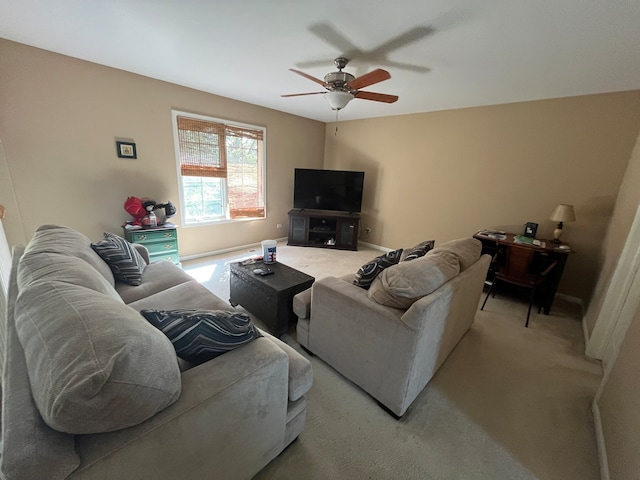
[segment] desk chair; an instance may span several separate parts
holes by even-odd
[[[507,249],[503,252],[504,258],[502,263],[497,271],[481,308],[483,311],[491,292],[495,298],[496,287],[498,283],[503,282],[530,290],[529,299],[529,303],[525,327],[528,327],[531,309],[538,293],[545,288],[547,283],[551,277],[551,273],[558,264],[557,260],[551,261],[549,255],[545,253],[538,252],[534,249],[525,247],[517,248],[512,247]],[[539,314],[542,306],[539,305],[538,312]]]

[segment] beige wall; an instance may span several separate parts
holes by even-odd
[[[577,252],[569,259],[559,291],[588,301],[600,267],[600,249],[640,124],[640,91],[596,95],[342,122],[336,135],[335,124],[327,124],[325,136],[325,168],[365,170],[362,226],[372,228],[369,242],[391,248],[406,247],[427,239],[435,239],[437,243],[470,235],[482,228],[496,228],[519,233],[527,221],[539,223],[538,237],[550,237],[555,226],[548,218],[557,203],[570,203],[576,206],[577,222],[566,224],[563,237]]]
[[[171,108],[267,127],[267,219],[179,229],[180,256],[190,255],[258,242],[262,239],[287,236],[287,212],[292,206],[293,171],[296,166],[320,168],[323,162],[324,124],[299,117],[209,94],[0,39],[0,135],[6,156],[7,168],[15,190],[16,203],[11,199],[6,177],[1,181],[0,204],[17,204],[19,212],[8,211],[12,219],[22,217],[18,224],[8,222],[9,242],[19,243],[30,237],[39,225],[49,223],[67,224],[97,240],[104,231],[120,232],[120,226],[130,217],[122,207],[127,196],[150,197],[159,202],[170,200],[178,205],[178,190],[171,118]],[[122,159],[116,156],[115,138],[135,140],[138,152],[138,160]],[[280,222],[285,228],[275,229]],[[173,219],[179,223],[179,215]]]
[[[41,223],[68,224],[97,239],[104,230],[117,232],[128,216],[122,206],[127,196],[148,196],[159,201],[179,201],[170,113],[174,108],[267,127],[267,220],[187,228],[180,230],[180,254],[185,256],[286,236],[286,228],[276,230],[276,223],[287,224],[286,213],[291,206],[293,167],[329,168],[360,169],[366,171],[363,226],[373,228],[368,242],[388,247],[406,246],[430,237],[440,242],[469,234],[486,227],[518,231],[526,220],[540,223],[539,236],[549,236],[554,226],[547,217],[557,203],[574,203],[579,221],[566,225],[564,237],[578,252],[571,257],[559,291],[589,300],[604,259],[599,250],[640,124],[640,91],[493,106],[340,123],[337,136],[334,123],[328,125],[6,41],[0,39],[0,138],[5,149],[7,178],[1,180],[0,203],[17,205],[19,212],[9,211],[8,235],[16,243],[25,241]],[[115,138],[135,140],[138,150],[138,160],[118,159],[115,153]],[[5,186],[12,181],[15,198]]]
[[[340,123],[335,136],[335,124],[324,124],[40,50],[0,39],[0,148],[0,203],[10,207],[5,223],[11,243],[24,243],[43,222],[71,225],[96,240],[104,230],[117,232],[128,216],[121,206],[128,195],[148,196],[160,201],[179,201],[171,125],[171,108],[267,126],[268,220],[180,229],[181,255],[191,255],[286,235],[286,229],[276,230],[276,223],[286,224],[292,197],[293,167],[300,166],[366,171],[363,226],[373,228],[367,241],[389,247],[409,246],[425,239],[445,240],[465,236],[485,227],[518,231],[526,220],[540,223],[539,236],[549,236],[554,226],[547,216],[558,202],[574,203],[579,221],[566,225],[564,237],[578,252],[570,258],[560,291],[588,300],[587,322],[591,331],[640,200],[640,91],[483,107]],[[640,312],[636,314],[599,403],[612,478],[627,478],[640,469],[637,458],[640,345]],[[115,153],[115,137],[134,139],[138,148],[138,160],[118,159]]]

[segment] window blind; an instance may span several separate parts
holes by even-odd
[[[227,173],[225,141],[225,126],[221,124],[190,118],[178,116],[177,118],[181,173],[184,176],[211,177],[226,177]]]
[[[263,149],[264,130],[247,128],[210,121],[178,116],[177,120],[180,157],[180,168],[182,176],[213,177],[227,178],[227,199],[230,218],[265,218],[264,194]]]

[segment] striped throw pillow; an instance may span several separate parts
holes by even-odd
[[[171,341],[179,357],[190,362],[199,364],[244,345],[262,336],[258,329],[254,326],[247,314],[222,310],[205,310],[189,309],[161,310],[143,309],[140,313],[154,326],[163,332]]]
[[[425,255],[429,251],[433,249],[435,244],[435,240],[428,240],[421,243],[415,246],[410,249],[405,250],[404,254],[401,259],[401,261],[408,261],[413,260]]]
[[[129,242],[123,238],[108,232],[104,232],[104,240],[91,244],[92,249],[105,261],[112,271],[116,279],[134,286],[140,285],[142,281],[142,275],[146,265],[145,260]]]
[[[362,288],[368,290],[374,280],[384,269],[389,267],[398,263],[404,249],[398,249],[375,258],[371,261],[361,267],[356,273],[353,284]]]

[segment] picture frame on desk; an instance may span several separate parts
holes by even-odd
[[[536,223],[531,222],[527,222],[524,227],[523,233],[524,237],[535,238],[537,232],[538,226],[538,224]]]

